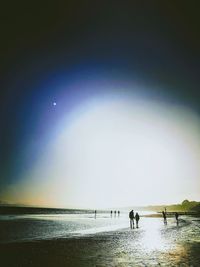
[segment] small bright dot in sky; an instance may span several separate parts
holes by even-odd
[[[53,102],[53,106],[56,106],[58,104],[55,102]]]

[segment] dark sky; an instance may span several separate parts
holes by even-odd
[[[149,1],[116,1],[85,1],[57,1],[53,2],[21,1],[7,1],[1,6],[0,23],[1,30],[0,53],[0,94],[1,98],[0,117],[0,186],[12,182],[16,175],[17,169],[25,167],[20,158],[22,147],[26,145],[29,141],[45,131],[45,115],[41,122],[40,113],[42,106],[46,107],[60,95],[62,90],[69,94],[69,101],[65,104],[70,106],[74,95],[78,97],[82,96],[81,88],[77,91],[67,88],[69,81],[82,79],[86,81],[97,77],[102,80],[111,78],[117,82],[121,80],[136,80],[143,83],[147,87],[155,88],[153,93],[156,97],[161,94],[170,96],[171,101],[179,102],[191,108],[199,114],[200,108],[200,93],[199,89],[200,77],[199,73],[200,45],[200,25],[198,1]],[[66,89],[59,89],[58,84],[66,82]],[[39,124],[44,125],[40,133],[35,130]],[[94,92],[85,92],[86,95]],[[52,114],[52,123],[55,118]]]

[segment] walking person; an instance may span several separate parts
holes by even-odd
[[[138,213],[137,212],[135,216],[136,224],[136,228],[138,228],[138,224],[140,217]]]
[[[162,211],[162,212],[163,217],[164,221],[165,226],[167,224],[167,220],[166,213],[165,211]]]
[[[134,212],[132,209],[129,213],[130,224],[130,228],[133,229],[134,229]]]
[[[179,223],[179,215],[176,211],[175,213],[175,217],[177,225],[178,227]]]

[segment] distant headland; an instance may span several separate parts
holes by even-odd
[[[194,201],[184,200],[181,204],[163,205],[152,205],[144,207],[142,207],[143,210],[156,211],[158,212],[165,209],[170,212],[177,212],[175,211],[182,212],[200,212],[200,202]],[[141,210],[141,207],[140,208]]]

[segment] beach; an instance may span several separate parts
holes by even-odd
[[[167,226],[163,224],[162,218],[150,217],[141,217],[138,229],[129,229],[129,221],[125,213],[119,217],[112,218],[107,214],[98,214],[96,219],[91,215],[73,215],[39,216],[5,217],[0,220],[1,231],[0,250],[1,266],[61,266],[82,266],[86,267],[94,266],[98,267],[109,266],[117,266],[121,267],[136,266],[199,266],[200,262],[200,222],[199,218],[188,216],[182,216],[177,227],[174,218],[169,218]],[[42,234],[46,228],[46,234]],[[78,217],[79,224],[76,225]],[[56,230],[62,228],[60,232]],[[29,236],[26,235],[29,231]]]

